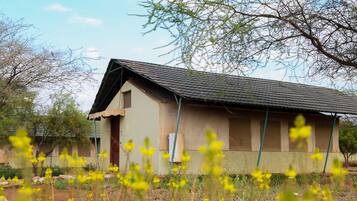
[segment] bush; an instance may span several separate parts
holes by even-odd
[[[95,164],[91,163],[88,164],[84,167],[82,168],[86,171],[92,171],[96,170],[96,168]]]
[[[69,183],[65,180],[61,179],[58,179],[54,181],[54,186],[56,189],[60,189],[62,190],[67,188],[68,184]]]
[[[21,176],[21,174],[19,169],[15,169],[9,166],[0,166],[0,177],[3,177],[7,179],[10,178],[14,178],[16,175],[19,179]]]
[[[51,167],[52,171],[52,175],[55,176],[63,175],[65,171],[64,168],[62,168],[58,166],[55,166]]]

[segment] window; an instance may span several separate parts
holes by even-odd
[[[230,150],[243,151],[251,151],[251,136],[250,119],[239,118],[229,119],[229,148]]]
[[[316,148],[317,148],[321,151],[326,151],[328,146],[329,137],[331,126],[327,123],[317,123],[315,127],[315,144]]]
[[[263,151],[281,151],[281,133],[280,122],[278,121],[269,121],[267,122],[268,124],[266,130],[263,146]],[[264,126],[264,120],[262,120],[260,124],[261,131],[263,130]]]
[[[89,145],[78,145],[78,155],[82,157],[90,157],[91,153],[91,148],[92,148],[91,144]]]
[[[123,92],[124,106],[124,108],[130,108],[131,106],[131,91],[126,91],[128,92]]]

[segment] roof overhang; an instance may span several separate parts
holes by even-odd
[[[110,110],[106,110],[99,112],[93,113],[88,115],[88,119],[92,120],[94,119],[101,118],[101,117],[105,118],[113,116],[124,116],[125,112],[124,109],[108,109]]]

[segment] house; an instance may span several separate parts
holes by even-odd
[[[96,165],[95,164],[97,160],[96,154],[97,156],[97,151],[100,150],[100,133],[99,126],[94,126],[94,123],[91,129],[91,132],[88,137],[90,143],[82,144],[75,143],[75,139],[71,145],[72,146],[58,146],[60,145],[55,146],[50,154],[46,158],[44,162],[44,166],[61,166],[62,164],[59,158],[60,154],[65,148],[69,154],[76,154],[81,157],[85,158],[88,164]],[[38,152],[47,153],[52,149],[52,145],[49,143],[51,136],[45,136],[46,140],[47,141],[43,142],[44,135],[42,130],[38,130],[35,135],[33,132],[28,133],[30,138],[31,136],[33,148],[34,155],[36,150],[40,151]],[[12,149],[10,144],[6,144],[1,146],[0,151],[0,165],[9,165],[12,167],[17,167],[16,158],[12,157]],[[14,129],[13,133],[17,132]],[[97,144],[97,149],[95,148]]]
[[[299,172],[322,171],[324,163],[313,165],[308,156],[317,148],[329,155],[327,168],[331,162],[331,158],[340,157],[338,139],[338,114],[357,114],[357,99],[332,89],[286,82],[213,73],[195,71],[143,62],[118,59],[111,59],[89,114],[90,119],[100,120],[101,138],[101,149],[108,151],[110,156],[105,165],[112,163],[123,167],[126,159],[125,155],[120,146],[131,138],[137,146],[142,146],[143,139],[147,136],[151,139],[152,145],[157,150],[153,158],[154,171],[159,174],[167,174],[168,166],[161,156],[169,149],[168,136],[173,133],[177,135],[177,150],[185,149],[191,156],[188,173],[200,174],[201,155],[198,151],[199,146],[205,143],[204,132],[209,128],[214,129],[217,133],[220,140],[224,142],[224,150],[225,154],[224,165],[229,173],[247,173],[252,171],[257,165],[263,169],[273,172],[283,172],[292,164]],[[312,134],[305,151],[297,150],[290,141],[288,132],[297,114],[303,114],[308,124],[312,126]],[[132,161],[141,163],[141,153],[136,149],[131,156]],[[263,144],[259,142],[263,139],[259,136],[264,136]]]

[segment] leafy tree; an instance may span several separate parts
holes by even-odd
[[[343,122],[342,124],[341,122],[340,131],[339,142],[340,150],[344,157],[346,166],[347,168],[349,164],[349,160],[352,155],[357,153],[357,127],[355,124],[354,126],[352,122]]]
[[[223,68],[222,71],[229,73],[234,71],[244,73],[248,70],[253,70],[273,61],[285,64],[287,69],[293,71],[297,68],[308,75],[313,76],[317,75],[329,77],[333,79],[337,77],[356,83],[357,65],[357,53],[356,49],[357,39],[357,6],[355,0],[263,0],[171,0],[145,0],[141,5],[146,9],[147,13],[142,15],[148,19],[146,25],[148,32],[160,29],[167,30],[174,39],[169,45],[173,45],[175,50],[179,50],[181,54],[177,59],[185,63],[188,67],[207,66],[214,68]]]
[[[52,104],[48,110],[46,114],[40,117],[37,125],[33,131],[33,136],[36,140],[38,147],[46,145],[48,148],[44,154],[47,156],[51,154],[55,147],[69,147],[75,144],[81,144],[82,147],[89,143],[89,135],[91,130],[91,126],[90,122],[86,119],[86,114],[81,111],[76,103],[74,99],[69,93],[65,93],[62,91],[51,96]],[[38,148],[36,151],[36,155],[39,155],[40,151]]]

